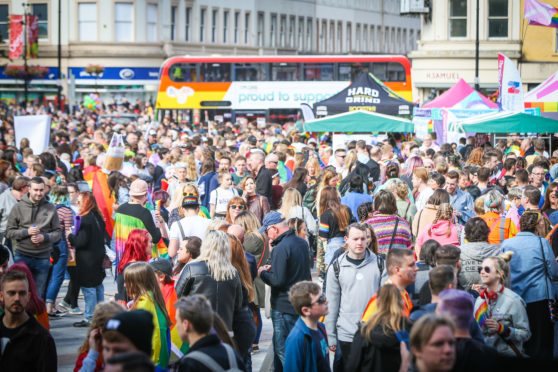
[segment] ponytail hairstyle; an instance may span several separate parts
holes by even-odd
[[[497,273],[501,283],[503,284],[507,282],[510,274],[510,269],[509,262],[511,258],[514,253],[513,251],[508,251],[496,256],[488,257],[494,264]]]
[[[453,209],[449,203],[441,203],[437,209],[436,215],[433,221],[431,226],[428,231],[429,236],[432,236],[432,226],[439,221],[448,221],[448,226],[446,234],[446,237],[449,237],[451,233],[451,227],[453,215]]]

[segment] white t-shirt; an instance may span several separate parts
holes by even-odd
[[[184,237],[196,236],[203,240],[205,237],[207,228],[211,222],[211,220],[200,216],[188,216],[190,217],[185,217],[180,220],[172,225],[170,231],[169,238],[178,240],[180,244],[182,240],[182,235],[180,230],[179,223],[181,225],[184,233]]]
[[[211,192],[210,195],[210,199],[209,203],[215,205],[215,213],[226,214],[227,210],[227,206],[231,198],[238,195],[237,190],[232,187],[228,189],[224,190],[219,187]]]

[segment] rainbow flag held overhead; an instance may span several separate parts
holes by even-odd
[[[93,168],[87,167],[84,173],[84,179],[88,184],[91,190],[99,208],[101,211],[105,221],[108,234],[112,237],[114,224],[113,213],[113,205],[115,202],[114,198],[111,194],[108,184],[108,179],[106,174],[98,167]]]
[[[544,3],[540,1],[534,0],[525,0],[524,11],[524,18],[529,19],[529,25],[534,25],[538,26],[558,28],[558,9],[552,5]]]

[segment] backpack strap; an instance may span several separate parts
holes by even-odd
[[[225,343],[220,344],[225,347],[228,359],[229,366],[229,370],[238,370],[238,367],[235,354],[234,351],[231,346]]]
[[[391,238],[390,244],[388,249],[388,253],[391,250],[394,240],[397,230],[399,222],[399,219],[396,215],[396,221],[395,225]]]
[[[339,257],[337,257],[333,263],[334,264],[332,264],[335,276],[337,280],[339,280],[340,272]]]
[[[184,234],[183,228],[181,224],[180,220],[177,221],[179,228],[180,232],[182,240],[182,241],[185,240],[186,236],[185,238],[185,232]]]
[[[504,241],[505,237],[505,230],[506,220],[508,220],[504,217],[501,217],[500,226],[499,228],[500,232],[500,243],[502,243]]]
[[[224,372],[224,369],[212,358],[208,355],[200,351],[193,351],[193,352],[186,353],[185,358],[193,359],[199,362],[213,372]]]

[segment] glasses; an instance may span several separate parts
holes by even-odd
[[[322,305],[326,303],[327,301],[326,295],[322,293],[321,295],[316,301],[311,303],[310,306],[311,308],[315,303]]]
[[[490,267],[486,266],[483,267],[481,266],[477,268],[479,269],[478,270],[479,274],[484,270],[485,273],[489,274],[491,271]]]
[[[245,206],[243,205],[231,205],[230,208],[233,209],[244,210],[245,208]]]

